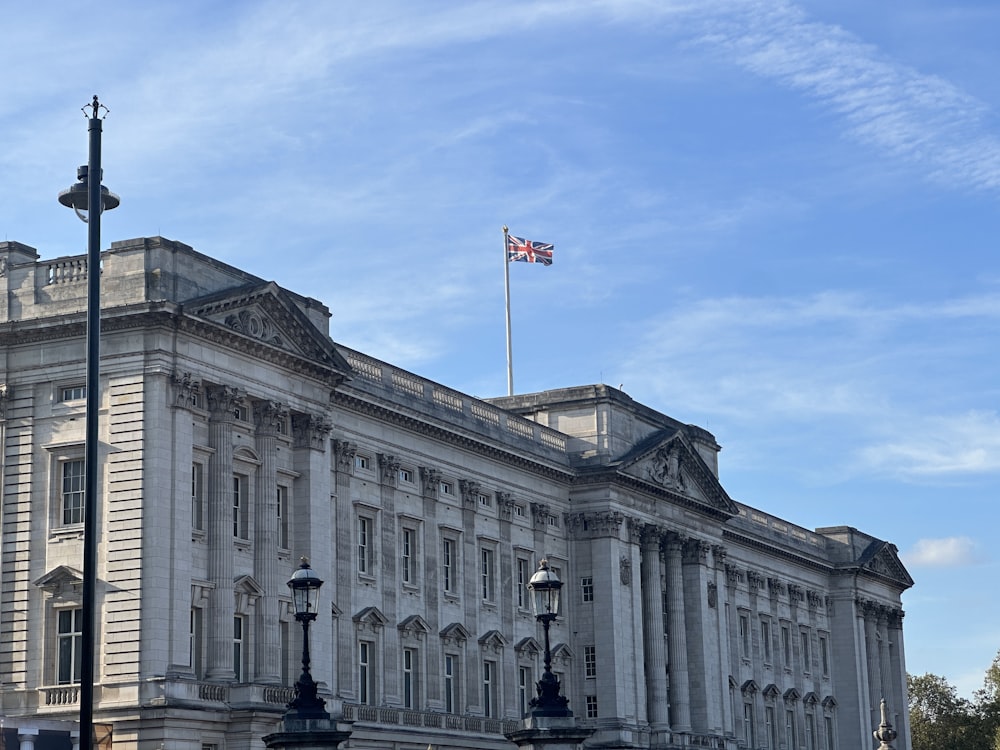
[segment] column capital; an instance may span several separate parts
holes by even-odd
[[[354,470],[354,461],[357,451],[357,444],[347,441],[338,439],[334,439],[332,443],[335,459],[336,470],[342,473],[353,474]]]
[[[263,436],[276,435],[289,416],[288,408],[280,402],[272,400],[254,400],[253,405],[253,412],[257,433]]]
[[[235,386],[214,386],[207,389],[207,397],[209,410],[213,421],[224,422],[231,422],[235,420],[237,407],[242,403],[245,397],[245,392]]]

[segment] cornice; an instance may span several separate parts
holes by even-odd
[[[574,486],[581,487],[605,484],[617,485],[640,491],[645,494],[697,512],[712,519],[725,521],[733,516],[724,510],[710,506],[682,494],[619,471],[617,466],[586,470],[574,477]]]
[[[827,575],[833,574],[836,570],[833,564],[821,562],[813,558],[792,552],[785,548],[775,546],[764,541],[743,535],[724,527],[722,531],[723,539],[732,542],[754,549],[763,551],[772,556],[793,562],[803,567],[807,567],[822,572]]]
[[[456,429],[440,425],[359,397],[344,390],[333,391],[331,399],[332,404],[350,411],[398,426],[427,436],[445,443],[469,450],[494,460],[498,460],[511,466],[528,469],[533,472],[563,483],[572,483],[574,475],[573,469],[567,468],[562,470],[551,465],[536,461],[512,448],[508,450],[475,438]]]

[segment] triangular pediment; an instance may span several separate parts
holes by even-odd
[[[387,624],[388,620],[380,610],[374,606],[369,606],[356,613],[352,618],[355,623],[362,624],[368,624],[374,627],[381,627]]]
[[[887,578],[905,588],[913,586],[914,582],[899,558],[896,546],[888,542],[877,540],[872,542],[862,555],[858,563],[863,571],[882,578]]]
[[[264,282],[228,290],[190,301],[184,305],[184,313],[215,324],[240,337],[244,337],[256,345],[264,344],[346,373],[350,371],[349,365],[326,334],[316,328],[289,293],[273,282]]]
[[[622,458],[619,465],[619,471],[664,493],[684,500],[689,504],[729,516],[736,516],[740,512],[710,469],[681,430],[668,429],[651,435],[637,445]]]
[[[83,578],[82,573],[74,568],[64,565],[59,565],[33,582],[36,587],[40,588],[56,598],[65,598],[78,599],[81,593]]]
[[[508,641],[499,630],[493,629],[483,634],[478,641],[483,648],[489,648],[498,651],[507,645]]]
[[[537,657],[541,652],[541,647],[535,638],[531,637],[524,637],[515,646],[515,652],[521,656],[532,658]]]
[[[419,615],[414,614],[409,616],[403,620],[397,625],[397,629],[400,631],[402,636],[407,637],[411,636],[419,638],[424,636],[430,633],[430,628],[425,620]]]
[[[461,644],[470,639],[470,634],[466,628],[459,622],[453,622],[443,628],[439,633],[443,641],[448,642],[453,642]]]

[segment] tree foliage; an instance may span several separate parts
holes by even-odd
[[[959,696],[955,687],[941,676],[930,674],[907,677],[912,745],[913,750],[1000,750],[1000,652],[985,673],[983,687],[975,691],[972,701]]]

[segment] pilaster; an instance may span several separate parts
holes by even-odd
[[[670,683],[669,690],[671,709],[671,728],[673,732],[688,732],[692,731],[687,639],[685,617],[685,598],[683,568],[683,537],[674,533],[669,533],[665,539],[668,606],[668,650]]]

